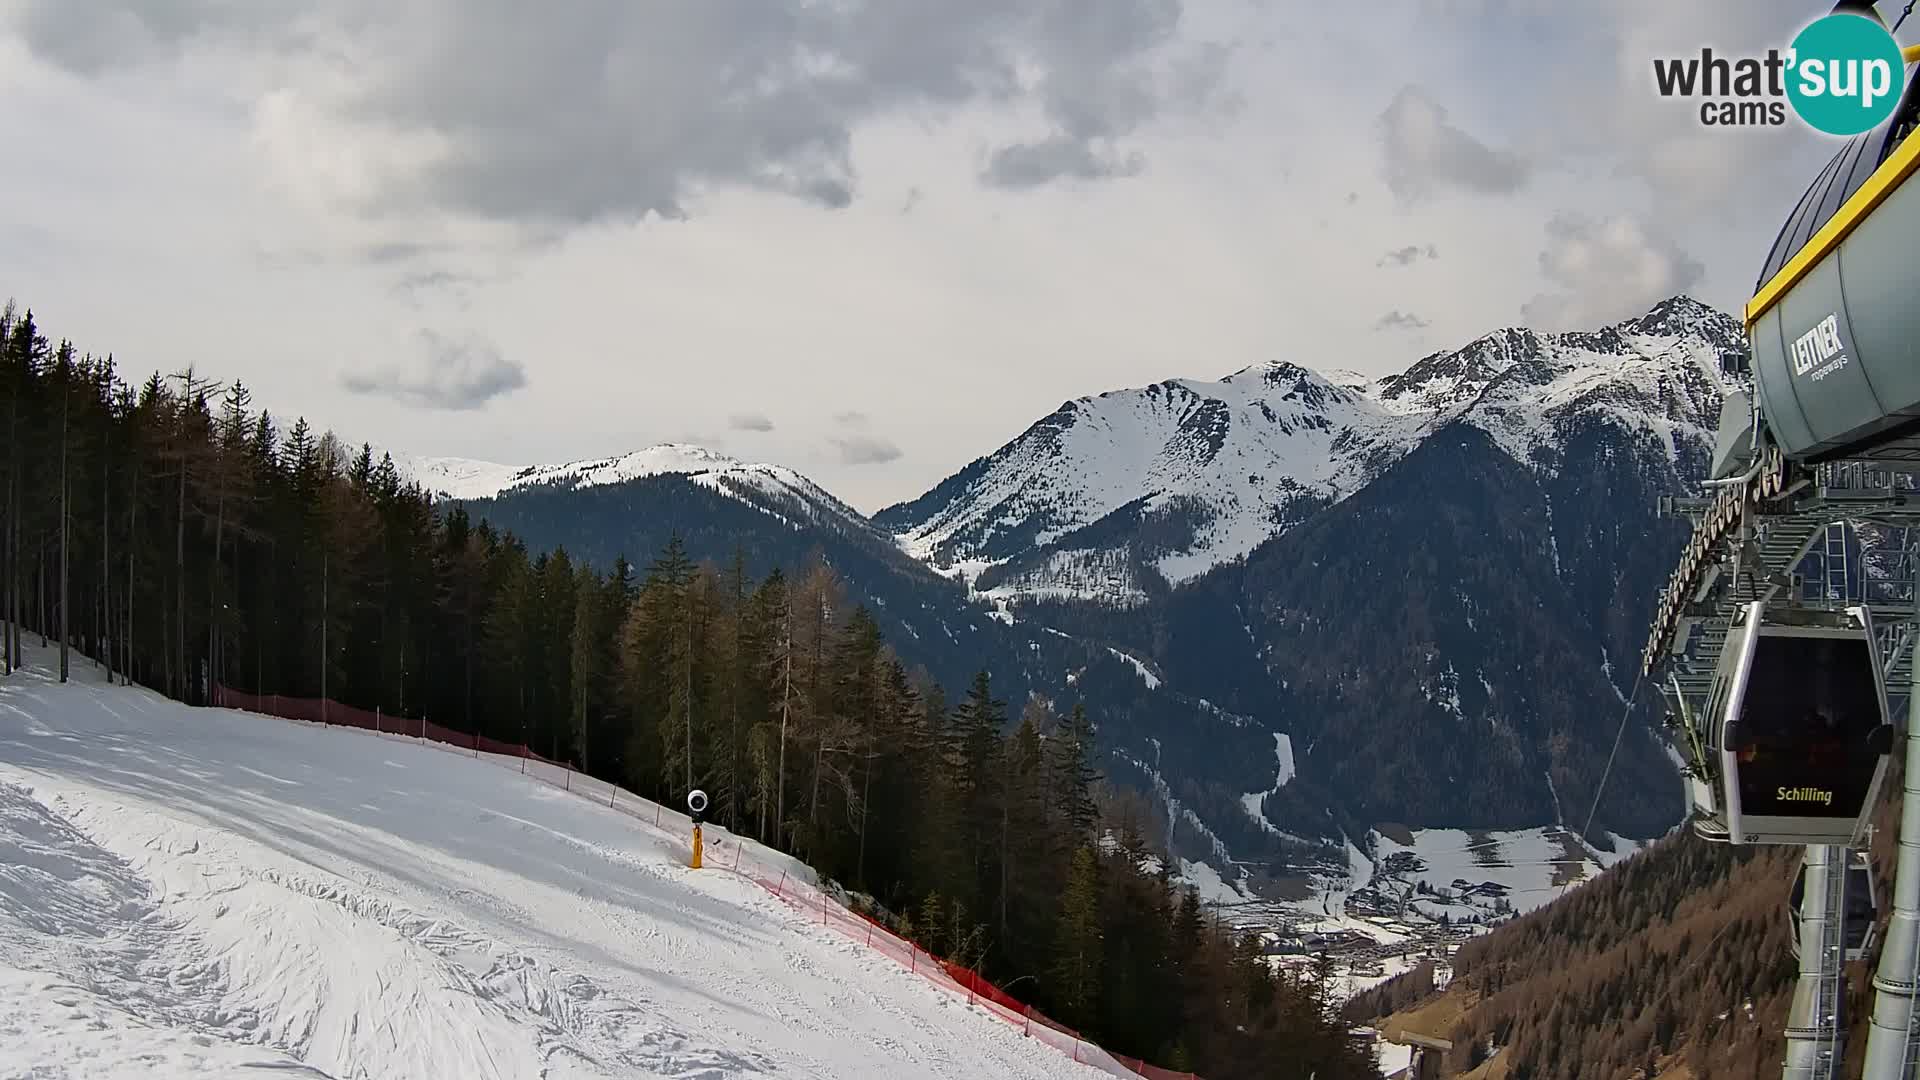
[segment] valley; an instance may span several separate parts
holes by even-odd
[[[821,563],[844,584],[847,604],[868,607],[905,660],[951,686],[986,668],[1008,701],[1046,700],[1057,714],[1079,702],[1094,716],[1107,778],[1149,796],[1161,821],[1156,839],[1215,903],[1286,933],[1294,912],[1344,899],[1412,920],[1468,917],[1470,904],[1392,890],[1495,882],[1515,908],[1664,831],[1679,817],[1678,782],[1648,701],[1631,710],[1612,785],[1595,789],[1625,694],[1613,658],[1631,655],[1653,592],[1686,530],[1655,515],[1658,497],[1685,490],[1700,473],[1719,404],[1722,362],[1745,347],[1732,318],[1677,296],[1621,323],[1569,335],[1506,327],[1374,381],[1277,362],[1246,367],[1216,382],[1181,379],[1073,400],[919,497],[864,516],[798,472],[679,443],[563,465],[521,466],[396,454],[402,473],[542,550],[605,566],[621,555],[641,566],[677,535],[698,559],[741,559],[750,574]],[[1558,825],[1595,807],[1593,849],[1572,841]],[[1372,869],[1411,856],[1426,868],[1405,879]]]

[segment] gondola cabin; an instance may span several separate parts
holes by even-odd
[[[1867,853],[1863,851],[1849,852],[1845,890],[1842,940],[1845,960],[1854,962],[1864,959],[1874,943],[1878,910],[1876,889]],[[1794,958],[1799,959],[1801,953],[1800,922],[1806,885],[1806,869],[1803,862],[1793,886],[1788,907],[1790,938]]]
[[[1706,788],[1719,804],[1711,809],[1728,842],[1739,844],[1827,844],[1855,846],[1888,767],[1893,735],[1886,699],[1883,670],[1868,610],[1767,609],[1758,601],[1745,606],[1729,629],[1706,703],[1710,757],[1719,774]]]

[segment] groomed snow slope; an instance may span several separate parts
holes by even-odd
[[[143,690],[106,686],[88,661],[76,659],[74,684],[56,684],[47,650],[29,650],[30,667],[0,686],[0,1074],[41,1076],[493,1077],[1086,1077],[1098,1074],[796,912],[746,880],[717,870],[689,871],[667,842],[628,816],[483,761],[409,741],[222,710],[187,708]]]

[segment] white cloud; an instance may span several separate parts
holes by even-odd
[[[1448,111],[1419,86],[1404,86],[1380,116],[1389,188],[1404,198],[1422,196],[1442,187],[1450,186],[1485,194],[1504,194],[1518,190],[1527,180],[1530,166],[1514,152],[1489,146],[1448,121]]]
[[[1661,0],[1572,7],[1525,0],[1426,0],[1394,19],[1226,0],[900,0],[724,0],[671,6],[588,0],[547,9],[499,0],[295,0],[267,5],[208,0],[0,0],[0,146],[30,146],[0,176],[0,239],[0,285],[85,349],[112,351],[131,374],[193,362],[214,375],[245,377],[262,405],[362,439],[423,453],[528,461],[584,459],[696,432],[742,431],[731,420],[777,403],[781,424],[753,435],[753,457],[794,465],[860,507],[911,497],[1071,397],[1178,376],[1212,378],[1267,358],[1384,374],[1437,347],[1525,318],[1589,323],[1679,286],[1727,309],[1742,302],[1777,226],[1832,145],[1799,130],[1715,134],[1650,91],[1650,57],[1785,41],[1806,11],[1758,0],[1739,18]],[[452,363],[393,351],[424,326],[460,328]],[[1358,55],[1391,81],[1354,78]]]
[[[901,457],[902,451],[888,439],[857,435],[837,437],[830,440],[838,452],[842,464],[858,466],[888,463]]]
[[[1622,215],[1596,219],[1570,212],[1558,215],[1547,224],[1548,243],[1540,258],[1541,273],[1560,290],[1537,295],[1522,309],[1530,325],[1551,330],[1591,328],[1640,312],[1663,298],[1694,289],[1703,274],[1703,265],[1678,247],[1670,238],[1656,234],[1640,219]]]
[[[528,380],[522,366],[503,357],[497,348],[476,336],[453,341],[429,330],[420,331],[420,351],[404,361],[389,361],[342,374],[341,385],[352,394],[386,396],[407,405],[455,411],[476,410],[497,397],[525,386]]]

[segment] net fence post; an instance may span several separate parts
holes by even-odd
[[[375,710],[376,714],[376,733],[383,733],[382,723],[381,708],[377,705]]]

